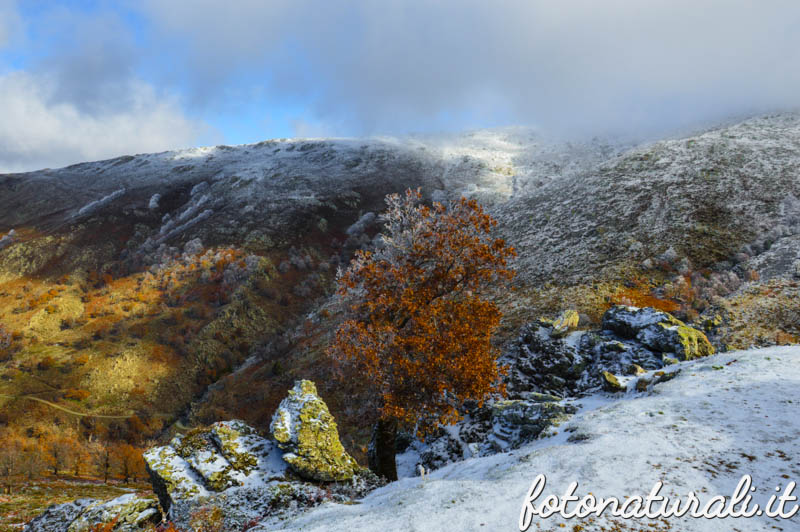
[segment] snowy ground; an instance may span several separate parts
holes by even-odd
[[[467,460],[433,472],[425,481],[409,477],[376,491],[357,505],[327,504],[269,530],[338,531],[516,531],[523,499],[535,477],[541,473],[547,476],[547,486],[537,503],[550,493],[561,495],[572,480],[580,482],[576,494],[581,497],[590,492],[599,497],[647,496],[656,481],[664,482],[663,495],[673,497],[695,491],[703,504],[714,495],[731,496],[742,475],[751,474],[756,491],[752,500],[763,507],[774,490],[800,478],[800,347],[785,347],[727,353],[680,365],[681,375],[657,386],[652,394],[631,393],[619,398],[601,395],[584,398],[582,410],[556,435],[510,453]],[[673,519],[666,523],[616,519],[608,514],[592,522],[552,518],[535,520],[530,530],[628,530],[723,531],[800,530],[800,513],[787,520],[763,517],[715,519]],[[586,439],[579,442],[566,441],[577,434]]]

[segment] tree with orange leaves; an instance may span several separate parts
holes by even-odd
[[[116,461],[118,468],[120,474],[126,484],[132,479],[140,478],[145,475],[145,467],[142,455],[142,449],[138,448],[126,443],[119,443],[111,450]]]
[[[327,352],[338,363],[345,376],[365,380],[377,416],[370,467],[389,480],[397,479],[394,442],[398,428],[414,429],[420,437],[429,434],[441,425],[458,421],[461,404],[468,399],[482,400],[492,393],[504,392],[496,359],[498,354],[490,340],[502,317],[499,309],[487,296],[491,290],[511,280],[514,275],[507,264],[516,251],[491,234],[498,223],[474,200],[462,199],[445,205],[435,201],[431,206],[421,205],[421,191],[407,190],[405,196],[393,194],[386,197],[388,208],[383,216],[384,232],[375,251],[358,251],[349,267],[338,275],[338,293],[344,317]]]

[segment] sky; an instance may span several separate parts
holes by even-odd
[[[444,132],[527,124],[553,136],[575,138],[612,135],[651,137],[741,116],[800,108],[800,2],[793,0],[269,0],[0,0],[0,172],[26,171],[124,155],[203,145],[252,143],[271,138],[295,137],[399,135]]]

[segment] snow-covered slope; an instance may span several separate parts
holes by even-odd
[[[357,505],[326,504],[289,522],[272,524],[255,530],[292,530],[338,532],[409,531],[516,531],[522,503],[535,477],[542,473],[548,478],[546,487],[537,505],[549,494],[561,495],[572,481],[580,482],[575,495],[593,494],[598,497],[646,496],[658,480],[664,484],[661,494],[673,499],[694,491],[703,503],[716,495],[730,496],[743,475],[753,476],[753,502],[763,507],[778,486],[783,490],[790,481],[800,481],[800,415],[800,347],[787,347],[734,352],[680,364],[680,376],[656,386],[651,395],[631,392],[620,398],[601,395],[582,398],[582,410],[556,435],[509,453],[459,462],[431,473],[427,479],[406,478],[374,492]],[[715,519],[672,519],[649,528],[647,521],[615,519],[609,513],[593,520],[534,519],[533,530],[570,530],[636,530],[723,531],[800,530],[800,513],[789,520],[764,517]]]
[[[654,257],[671,247],[689,258],[692,268],[708,268],[718,262],[730,261],[737,252],[745,251],[749,256],[759,253],[780,239],[800,232],[800,114],[785,114],[755,118],[688,137],[661,141],[636,147],[616,157],[610,157],[589,169],[554,179],[513,199],[502,206],[499,215],[503,228],[520,253],[519,267],[523,276],[530,281],[545,282],[555,278],[560,283],[582,281],[595,277],[602,268]]]

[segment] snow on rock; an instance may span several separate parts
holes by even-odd
[[[222,455],[236,470],[241,471],[244,477],[243,485],[252,484],[286,477],[287,465],[282,459],[281,453],[274,441],[268,440],[258,435],[253,428],[238,420],[214,423],[210,429],[210,435]]]
[[[157,194],[152,195],[148,203],[148,208],[152,210],[155,210],[159,208],[159,203],[161,199],[161,194],[155,193]]]
[[[143,456],[154,490],[158,497],[162,507],[168,512],[175,501],[192,499],[209,495],[209,491],[204,486],[201,475],[192,469],[190,465],[179,453],[175,448],[170,445],[161,447],[155,447],[146,451]]]
[[[70,524],[90,505],[97,503],[95,499],[84,498],[68,503],[55,505],[51,505],[41,514],[29,522],[24,528],[24,532],[63,532],[66,526]]]
[[[616,333],[626,339],[635,338],[643,345],[655,351],[668,354],[673,354],[681,360],[687,360],[708,355],[714,353],[714,349],[704,333],[687,325],[665,312],[650,308],[641,308],[626,306],[614,306],[603,315],[603,328]]]
[[[162,516],[155,499],[141,497],[132,493],[123,495],[107,502],[100,502],[93,499],[80,499],[70,503],[52,506],[45,512],[33,520],[25,527],[24,532],[90,532],[96,525],[110,523],[116,519],[116,523],[112,530],[116,532],[131,532],[144,530],[160,522]]]
[[[11,229],[7,234],[0,238],[0,250],[1,250],[10,245],[14,242],[15,230]]]
[[[518,531],[518,519],[525,496],[537,474],[546,474],[547,485],[537,505],[549,494],[561,495],[573,480],[579,483],[576,493],[580,498],[590,492],[599,497],[646,496],[658,480],[665,484],[661,494],[673,498],[693,491],[704,502],[716,495],[730,496],[744,474],[753,476],[753,501],[763,506],[774,490],[800,478],[800,418],[796,414],[800,385],[800,347],[793,346],[721,354],[677,364],[680,374],[645,393],[631,391],[617,399],[598,394],[572,401],[580,411],[553,437],[535,441],[513,452],[466,460],[429,473],[425,478],[406,478],[370,493],[358,506],[327,503],[291,520],[257,527],[252,531],[358,532],[414,530],[420,532],[449,530],[478,531]],[[790,521],[766,517],[714,519],[672,518],[667,529],[685,532],[798,530],[797,514]],[[582,520],[557,517],[537,518],[530,530],[542,531],[571,530],[578,524],[583,530],[650,529],[651,521],[622,520],[607,514]]]
[[[354,459],[346,452],[339,439],[337,425],[327,406],[319,396],[313,382],[306,380],[297,381],[286,397],[280,404],[273,417],[270,429],[279,446],[285,451],[283,458],[299,476],[310,480],[327,481],[341,481],[350,479],[360,468]]]
[[[246,487],[261,486],[272,480],[285,480],[288,466],[281,460],[281,453],[274,442],[262,437],[251,427],[240,421],[226,421],[212,424],[208,429],[200,428],[176,437],[166,446],[149,449],[144,455],[153,486],[164,508],[168,510],[177,501],[196,499],[234,487]]]
[[[67,528],[67,532],[89,532],[99,523],[110,523],[116,519],[116,524],[113,530],[119,532],[139,531],[159,523],[162,516],[156,500],[151,498],[142,498],[135,494],[126,494],[107,502],[93,505],[86,508]]]
[[[511,369],[506,379],[508,398],[503,400],[490,399],[484,406],[466,404],[464,418],[426,443],[414,442],[409,453],[402,459],[413,469],[418,463],[428,469],[435,469],[471,456],[484,456],[513,449],[552,433],[575,412],[568,399],[601,390],[611,393],[618,393],[637,388],[644,390],[675,375],[673,371],[664,369],[680,361],[708,355],[713,349],[703,333],[682,323],[669,314],[652,308],[612,307],[604,315],[602,331],[569,331],[577,322],[577,312],[566,311],[556,320],[540,319],[522,328],[518,342],[509,349],[501,361]],[[658,370],[652,377],[640,377],[647,370]],[[689,346],[677,341],[684,339]]]
[[[98,200],[92,202],[84,206],[78,210],[76,217],[85,216],[109,204],[117,198],[126,193],[126,189],[122,188],[111,193]]]
[[[202,507],[216,507],[220,509],[225,530],[239,530],[249,523],[259,521],[266,515],[285,517],[330,499],[346,502],[363,495],[381,483],[374,475],[355,466],[344,482],[335,482],[322,485],[300,480],[290,470],[282,451],[273,440],[260,436],[255,429],[240,421],[234,420],[214,423],[210,427],[195,429],[173,439],[169,445],[148,450],[144,456],[154,490],[170,518],[182,530],[188,530],[192,514]],[[306,433],[305,424],[318,424],[325,416],[320,414],[307,418],[308,409],[299,413],[303,419],[298,429],[301,435]],[[324,469],[326,478],[332,476],[329,469]]]

